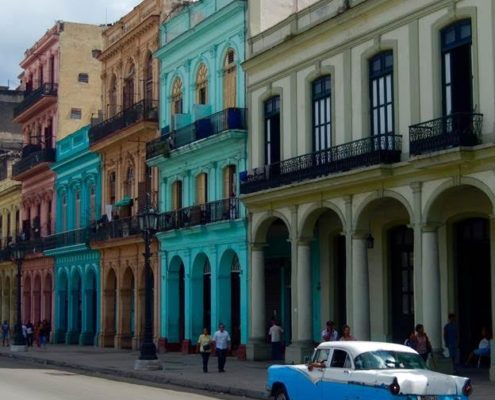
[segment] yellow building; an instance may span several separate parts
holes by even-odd
[[[334,320],[338,326],[349,323],[357,339],[402,342],[416,323],[423,323],[437,352],[443,348],[442,329],[450,312],[456,313],[459,327],[461,361],[479,343],[482,327],[495,327],[495,242],[494,219],[495,195],[494,96],[495,90],[494,3],[482,0],[412,0],[327,0],[299,2],[264,1],[251,7],[248,60],[243,64],[248,76],[248,101],[250,113],[249,169],[241,185],[242,199],[250,211],[251,271],[251,327],[248,357],[261,358],[268,319],[277,316],[290,332],[285,361],[300,360],[317,340],[327,320]],[[495,379],[494,353],[492,348],[491,378]]]

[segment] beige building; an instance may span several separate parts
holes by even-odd
[[[494,88],[495,76],[493,2],[481,0],[348,0],[292,1],[274,2],[267,0],[251,7],[248,58],[244,65],[248,78],[248,101],[250,113],[249,168],[241,185],[243,200],[250,212],[251,270],[251,326],[248,358],[263,358],[267,321],[275,315],[286,328],[286,361],[300,360],[317,340],[327,320],[334,320],[339,328],[347,322],[358,339],[403,342],[416,323],[423,323],[436,351],[443,347],[442,328],[451,312],[458,316],[461,362],[479,342],[482,327],[493,328],[495,308],[495,223],[493,218],[495,203]],[[491,378],[495,379],[494,353],[492,349]],[[269,19],[269,15],[286,15],[281,21]],[[265,6],[273,8],[270,13],[261,13]]]
[[[147,193],[150,193],[150,201],[156,205],[157,183],[146,163],[145,143],[157,136],[158,122],[158,63],[151,54],[158,49],[160,17],[164,0],[145,0],[129,13],[103,32],[103,50],[99,57],[101,68],[103,120],[90,128],[89,134],[91,151],[100,153],[102,166],[102,206],[101,215],[110,221],[92,238],[91,247],[100,250],[102,315],[99,345],[121,348],[139,348],[144,327],[144,246],[141,232],[138,227],[137,214],[145,205]],[[154,287],[159,288],[159,269],[156,241],[152,248],[153,258],[152,263]],[[154,290],[154,331],[157,338],[159,326],[158,290]]]

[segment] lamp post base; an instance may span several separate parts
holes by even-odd
[[[157,359],[151,360],[146,360],[137,359],[134,363],[134,369],[136,370],[147,371],[162,370],[163,368],[161,361]]]
[[[10,344],[10,351],[13,352],[27,352],[27,345],[16,345],[12,344],[11,346]]]

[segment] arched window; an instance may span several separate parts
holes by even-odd
[[[172,101],[171,114],[173,115],[178,114],[182,114],[183,105],[182,90],[182,82],[180,78],[176,78],[173,83],[172,90]]]
[[[208,72],[207,68],[205,64],[201,64],[198,70],[196,80],[196,100],[198,104],[207,104],[208,100],[208,75],[207,77]]]
[[[313,117],[313,150],[316,151],[327,149],[331,146],[331,100],[330,75],[326,75],[318,78],[312,84]]]
[[[224,78],[223,82],[224,88],[224,108],[236,107],[236,103],[237,91],[236,87],[237,83],[237,70],[236,66],[235,53],[233,49],[229,49],[225,57],[224,62]]]
[[[181,208],[182,208],[182,181],[178,180],[172,184],[172,210],[177,210]]]
[[[371,136],[389,134],[394,134],[394,122],[393,91],[393,55],[392,51],[385,51],[374,56],[369,62],[370,101],[371,131]]]
[[[125,196],[132,197],[132,193],[134,184],[134,170],[132,166],[129,166],[126,173],[126,179],[124,183],[124,194]]]
[[[108,102],[109,100],[108,107],[108,116],[110,117],[116,114],[117,110],[117,83],[116,76],[113,74],[110,80],[110,83],[108,95]]]
[[[231,197],[235,197],[236,193],[236,166],[234,165],[230,165],[226,167],[225,167],[223,171],[224,185],[224,199],[227,199]]]
[[[153,99],[153,75],[152,54],[148,53],[145,63],[144,70],[144,98],[146,105],[150,106]]]
[[[199,204],[204,204],[208,202],[207,189],[207,175],[206,173],[202,173],[197,176],[196,181],[196,203]]]
[[[109,173],[109,181],[108,192],[109,204],[114,204],[116,199],[116,175],[115,171],[113,171]]]
[[[126,109],[130,107],[134,104],[134,88],[135,72],[135,68],[133,63],[129,68],[128,72],[124,78],[123,97],[123,108]]]

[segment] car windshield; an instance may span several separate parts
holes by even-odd
[[[412,353],[381,350],[363,353],[356,357],[354,361],[356,371],[357,370],[390,369],[427,369],[425,362],[418,354]]]

